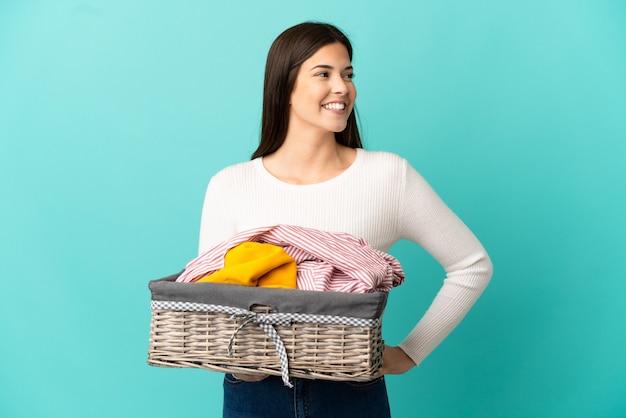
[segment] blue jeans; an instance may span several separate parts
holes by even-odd
[[[341,382],[292,378],[293,389],[284,386],[280,377],[271,376],[259,382],[245,382],[234,377],[227,373],[224,379],[224,401],[223,418],[348,418],[390,418],[390,411],[384,377],[367,382]]]

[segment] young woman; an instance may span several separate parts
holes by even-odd
[[[380,376],[371,382],[357,383],[294,379],[294,389],[285,387],[279,377],[226,374],[224,382],[224,417],[390,417],[384,374],[402,374],[419,364],[456,326],[481,294],[491,277],[492,265],[486,252],[473,234],[446,205],[408,162],[393,153],[363,151],[355,116],[356,89],[353,82],[352,47],[345,35],[332,25],[318,23],[304,23],[285,30],[273,43],[268,54],[265,74],[261,142],[251,161],[224,168],[209,181],[203,209],[200,236],[200,253],[247,229],[278,224],[290,224],[334,232],[345,232],[366,240],[373,247],[386,252],[398,240],[407,239],[420,245],[442,264],[447,276],[427,312],[398,347],[386,347]]]

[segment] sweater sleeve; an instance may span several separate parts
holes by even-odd
[[[202,209],[199,238],[199,255],[210,249],[221,242],[226,240],[236,233],[236,227],[234,219],[229,215],[225,185],[221,184],[219,175],[215,175],[210,181],[207,188]]]
[[[407,162],[404,201],[400,208],[399,225],[401,237],[419,244],[441,264],[446,274],[442,286],[424,315],[400,346],[418,366],[447,336],[460,322],[479,297],[492,277],[492,264],[483,246],[469,229],[450,209],[423,178]]]

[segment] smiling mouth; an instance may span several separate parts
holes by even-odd
[[[346,106],[346,104],[344,103],[328,103],[321,106],[324,108],[330,110],[345,110]]]

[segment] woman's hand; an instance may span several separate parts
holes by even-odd
[[[411,358],[400,348],[395,346],[385,346],[383,358],[383,364],[377,375],[379,377],[388,374],[401,374],[405,373],[415,366],[415,364]]]
[[[266,374],[259,375],[255,374],[239,374],[231,373],[234,378],[245,381],[246,382],[258,382],[263,380],[269,376]]]

